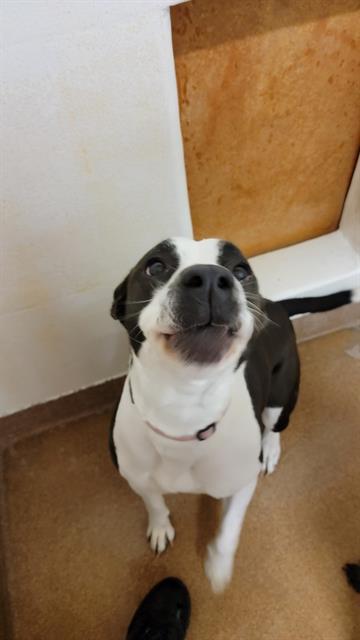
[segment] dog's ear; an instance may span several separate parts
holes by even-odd
[[[112,307],[111,308],[111,316],[116,320],[121,321],[125,314],[126,304],[127,290],[128,280],[129,276],[127,276],[122,283],[119,284],[114,291]]]

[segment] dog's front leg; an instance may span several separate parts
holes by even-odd
[[[271,474],[275,469],[279,461],[281,452],[280,433],[274,432],[273,430],[280,416],[283,411],[283,407],[266,407],[262,414],[262,418],[265,428],[262,438],[262,455],[263,459],[262,466],[262,471],[266,474]]]
[[[166,548],[169,541],[171,544],[175,537],[175,530],[171,523],[169,516],[169,511],[162,495],[151,490],[147,491],[131,483],[132,489],[142,498],[148,513],[148,521],[147,536],[149,540],[151,549],[156,553],[161,554]]]
[[[223,516],[219,531],[215,539],[208,547],[207,555],[205,563],[205,570],[214,592],[222,592],[230,581],[232,576],[234,559],[245,514],[256,487],[257,478],[231,497],[223,500]]]

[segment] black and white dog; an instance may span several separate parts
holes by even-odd
[[[320,311],[351,302],[351,292],[344,292],[326,297],[272,302],[260,296],[255,275],[242,253],[231,243],[213,239],[199,241],[177,238],[162,242],[148,252],[115,290],[111,313],[127,330],[131,345],[131,364],[112,428],[111,439],[112,453],[120,471],[134,491],[142,497],[148,512],[149,523],[147,532],[152,550],[162,553],[176,535],[162,494],[181,492],[204,493],[224,501],[223,517],[218,534],[208,548],[205,569],[214,591],[221,591],[231,579],[235,552],[247,507],[253,495],[260,471],[273,473],[280,456],[280,431],[286,427],[297,400],[299,381],[299,360],[293,328],[288,316],[308,311]]]

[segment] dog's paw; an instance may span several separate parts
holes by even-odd
[[[211,584],[212,590],[216,593],[221,593],[231,581],[233,570],[233,561],[234,559],[232,554],[225,554],[218,551],[214,544],[209,544],[207,550],[207,555],[205,561],[205,572]]]
[[[151,520],[148,527],[147,531],[147,535],[151,548],[155,553],[160,554],[164,552],[168,544],[168,543],[172,543],[175,537],[175,530],[172,525],[169,518],[166,518],[166,520],[160,522],[155,520]]]
[[[277,465],[280,458],[281,450],[280,438],[280,434],[270,431],[264,434],[262,444],[262,456],[263,454],[262,470],[264,474],[271,474],[275,469]]]

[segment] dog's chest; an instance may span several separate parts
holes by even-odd
[[[236,379],[230,404],[223,418],[217,424],[215,435],[204,441],[181,442],[168,440],[161,435],[153,432],[139,418],[132,406],[128,408],[137,424],[132,426],[132,435],[129,426],[124,429],[125,417],[117,423],[115,437],[118,451],[121,451],[121,440],[128,440],[131,451],[131,461],[128,455],[122,462],[120,453],[120,470],[131,483],[132,479],[129,475],[146,477],[148,484],[162,493],[188,492],[193,493],[204,493],[217,498],[227,497],[242,488],[258,475],[260,466],[259,457],[261,444],[260,429],[254,414],[251,400],[244,377],[244,364],[236,374]],[[134,437],[138,440],[135,446]]]
[[[230,405],[223,418],[218,422],[215,434],[207,440],[200,442],[182,443],[164,442],[161,436],[153,438],[153,443],[160,455],[160,459],[153,476],[160,489],[164,492],[180,492],[203,493],[219,498],[231,495],[249,482],[258,475],[260,466],[259,459],[261,444],[260,428],[255,417],[250,396],[247,389],[242,368],[238,374]]]

